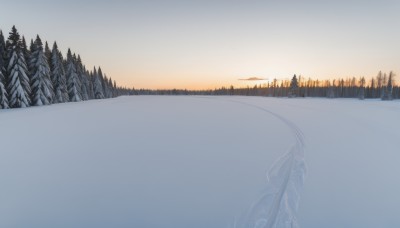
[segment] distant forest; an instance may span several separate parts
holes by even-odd
[[[14,25],[6,41],[0,29],[0,109],[15,108],[48,105],[56,103],[75,102],[83,101],[93,99],[103,99],[132,94],[132,90],[127,88],[117,86],[116,82],[110,77],[106,76],[99,67],[89,71],[82,62],[80,55],[73,53],[69,48],[65,59],[59,50],[56,42],[54,42],[51,51],[46,41],[44,45],[38,34],[38,36],[30,41],[30,47],[28,48],[25,38],[20,36]]]
[[[374,77],[367,83],[364,77],[358,79],[354,78],[327,80],[320,80],[304,79],[303,77],[294,75],[292,79],[279,81],[275,79],[271,82],[261,85],[255,85],[254,87],[236,88],[234,86],[218,88],[213,90],[181,90],[177,89],[167,90],[150,90],[142,89],[134,91],[137,95],[229,95],[252,96],[285,97],[317,97],[338,98],[379,99],[385,100],[400,99],[400,87],[393,85],[394,72],[388,74],[379,72],[375,79]]]

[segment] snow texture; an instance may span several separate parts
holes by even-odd
[[[2,143],[0,154],[0,227],[36,228],[41,227],[142,227],[156,228],[173,227],[209,228],[235,227],[234,221],[236,216],[236,227],[295,227],[314,228],[361,227],[365,228],[388,227],[399,227],[398,212],[400,185],[398,181],[400,154],[399,127],[400,105],[398,101],[339,99],[320,99],[244,97],[160,96],[133,96],[29,108],[0,110],[0,136]],[[302,187],[305,170],[303,151],[306,144],[307,176]]]
[[[296,142],[288,152],[278,159],[267,174],[268,180],[268,184],[261,198],[254,203],[250,210],[244,223],[241,227],[246,228],[252,227],[257,228],[292,228],[299,227],[297,221],[296,216],[299,203],[301,190],[303,186],[306,170],[304,158],[304,143],[303,134],[299,128],[293,123],[282,116],[264,108],[253,104],[249,104],[244,102],[234,101],[235,102],[250,106],[265,112],[283,122],[292,132]]]

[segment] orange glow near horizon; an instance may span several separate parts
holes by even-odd
[[[24,0],[19,3],[12,1],[5,1],[2,5],[2,18],[0,28],[6,35],[14,24],[28,42],[38,34],[51,45],[55,40],[64,56],[68,48],[80,55],[88,70],[100,66],[106,75],[116,81],[119,86],[152,89],[212,89],[224,86],[246,87],[264,83],[267,81],[239,81],[240,78],[256,77],[281,80],[290,79],[294,74],[320,80],[355,77],[365,77],[368,81],[377,75],[379,71],[400,73],[400,29],[400,1],[356,1],[224,1],[96,1],[54,1],[30,1]],[[56,22],[49,18],[57,18]]]

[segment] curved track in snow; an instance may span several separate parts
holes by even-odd
[[[306,169],[304,157],[305,142],[303,132],[292,122],[283,116],[257,105],[235,100],[229,100],[229,101],[257,109],[275,117],[287,126],[291,131],[295,139],[295,143],[284,156],[277,159],[267,174],[267,186],[261,197],[255,201],[246,215],[238,221],[236,221],[234,227],[253,228],[289,228],[298,227],[296,216],[298,206],[300,198],[300,192],[303,186]]]

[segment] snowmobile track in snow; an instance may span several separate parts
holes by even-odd
[[[296,214],[300,198],[300,191],[303,185],[306,171],[304,156],[305,141],[303,132],[292,122],[284,117],[263,107],[245,102],[234,100],[229,101],[254,108],[260,110],[273,116],[289,127],[295,138],[296,142],[285,155],[276,160],[274,164],[267,174],[267,188],[259,199],[254,202],[243,221],[235,222],[234,227],[253,228],[291,228],[298,227],[296,218]]]

